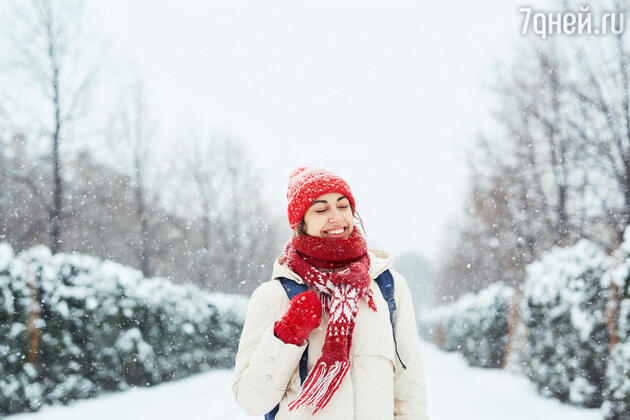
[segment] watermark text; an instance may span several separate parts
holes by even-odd
[[[581,5],[577,12],[571,11],[554,12],[544,11],[536,11],[529,7],[522,7],[518,9],[523,15],[523,22],[521,30],[521,34],[527,34],[530,30],[544,39],[552,35],[568,35],[579,34],[592,35],[620,34],[624,32],[625,20],[624,12],[603,12],[599,19],[594,18],[589,5]]]

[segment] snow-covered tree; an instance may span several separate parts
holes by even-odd
[[[608,358],[608,333],[605,314],[605,309],[609,294],[607,288],[602,286],[601,279],[610,265],[610,259],[603,250],[584,238],[574,246],[565,248],[557,247],[544,254],[542,258],[527,267],[527,276],[523,290],[525,301],[523,320],[528,329],[524,370],[531,380],[535,382],[542,394],[575,404],[588,407],[600,407],[606,382],[605,375]]]
[[[541,40],[534,32],[514,43],[512,59],[496,62],[485,83],[495,100],[492,123],[479,129],[476,143],[466,154],[472,175],[465,216],[455,224],[460,234],[443,246],[448,257],[441,276],[442,295],[460,294],[468,290],[477,290],[485,284],[500,280],[514,285],[524,282],[526,266],[554,246],[571,246],[581,238],[589,239],[611,252],[619,246],[625,228],[630,222],[630,101],[630,45],[627,32],[597,36],[556,36]],[[599,1],[591,10],[594,21],[605,11],[627,12],[630,1]],[[575,12],[574,4],[558,1],[555,6],[558,11]],[[457,282],[464,275],[469,281]]]
[[[9,138],[0,138],[0,142],[29,151],[28,156],[17,157],[27,164],[22,166],[13,164],[0,166],[0,177],[27,191],[37,210],[33,215],[41,219],[31,220],[30,228],[37,230],[36,234],[40,242],[46,242],[54,252],[63,250],[63,229],[65,220],[72,214],[67,211],[67,203],[73,199],[66,191],[68,180],[65,170],[66,158],[71,148],[73,133],[78,121],[85,117],[89,109],[88,105],[96,74],[96,66],[88,63],[86,50],[82,49],[81,42],[84,38],[81,21],[82,1],[66,2],[62,4],[48,0],[33,0],[4,4],[0,29],[0,48],[4,53],[3,65],[0,74],[0,91],[2,98],[0,109],[0,125],[5,133],[11,133]],[[23,213],[20,217],[22,223],[32,218]],[[16,195],[12,197],[13,204],[20,197]],[[25,141],[29,147],[22,147]],[[26,210],[22,205],[18,210]]]

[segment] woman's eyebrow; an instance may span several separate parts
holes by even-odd
[[[322,203],[327,204],[328,202],[324,200],[318,200],[314,201],[311,205],[313,205],[317,203]],[[345,198],[347,198],[346,196],[342,196],[340,197],[339,197],[337,201],[339,201]]]

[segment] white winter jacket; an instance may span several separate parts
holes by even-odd
[[[364,300],[360,300],[350,352],[350,368],[339,387],[326,406],[314,415],[312,405],[294,412],[286,411],[288,403],[296,398],[300,389],[299,362],[307,344],[300,346],[284,343],[273,334],[274,321],[279,320],[289,307],[290,301],[277,277],[286,277],[303,284],[302,279],[285,264],[275,261],[271,280],[260,285],[252,294],[237,353],[232,387],[236,402],[250,415],[262,416],[281,403],[275,420],[295,419],[348,420],[427,420],[426,391],[413,306],[409,289],[404,277],[391,268],[392,258],[385,251],[369,250],[371,286],[378,312],[373,312]],[[399,354],[407,369],[403,369],[396,355],[387,305],[374,278],[389,268],[394,278],[396,309],[394,321]],[[308,336],[308,372],[320,357],[328,322],[323,316],[321,324]]]

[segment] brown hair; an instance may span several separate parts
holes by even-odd
[[[299,224],[298,224],[294,230],[294,236],[307,235],[305,227],[305,221],[303,217],[302,219]],[[354,219],[358,221],[360,225],[364,235],[367,240],[367,234],[365,229],[364,224],[357,210],[351,205],[352,210],[354,215]],[[356,223],[355,226],[356,228]]]

